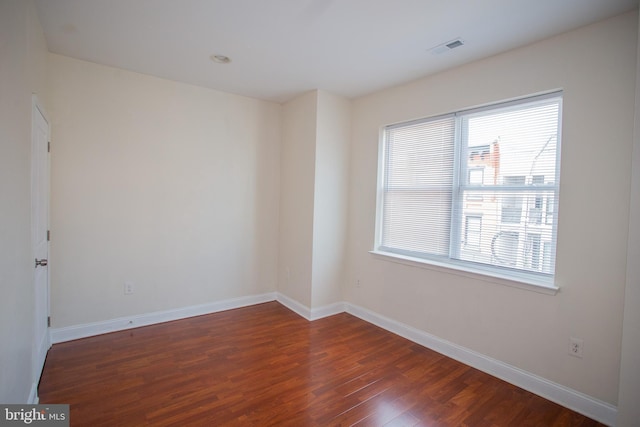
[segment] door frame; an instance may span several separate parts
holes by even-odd
[[[50,274],[48,264],[46,268],[46,296],[45,313],[38,312],[37,295],[36,270],[35,265],[32,280],[34,292],[34,323],[32,360],[33,378],[33,384],[29,399],[37,404],[37,388],[44,365],[46,354],[51,346],[51,339],[48,321],[50,314]],[[50,223],[50,162],[49,147],[51,131],[51,124],[44,108],[37,95],[33,93],[32,98],[31,139],[31,202],[32,206],[31,235],[32,259],[36,259],[36,224],[33,212],[36,197],[35,188],[36,169],[38,168],[36,151],[38,148],[36,139],[36,115],[40,114],[47,124],[47,129],[46,180],[46,229],[48,234]],[[36,333],[37,322],[42,321],[42,316],[47,320],[44,341],[40,341]],[[46,251],[46,259],[50,260],[50,243],[47,234]]]

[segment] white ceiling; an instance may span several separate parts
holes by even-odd
[[[282,102],[311,89],[321,89],[352,98],[402,83],[458,65],[495,54],[636,8],[639,0],[35,0],[50,51],[76,58],[256,98]],[[431,53],[429,49],[458,37],[464,39],[464,46],[439,55]],[[231,64],[216,64],[209,59],[212,54],[224,54],[232,59]]]

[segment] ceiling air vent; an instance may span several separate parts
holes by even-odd
[[[450,49],[453,49],[463,45],[464,44],[460,39],[456,39],[456,40],[450,42],[446,44],[446,47]]]
[[[456,48],[464,45],[464,41],[460,38],[456,38],[456,39],[449,41],[434,47],[428,50],[433,54],[441,54],[449,51]]]

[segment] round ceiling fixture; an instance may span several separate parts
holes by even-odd
[[[231,59],[228,57],[224,55],[218,54],[212,54],[211,56],[210,54],[210,59],[214,62],[222,64],[227,64],[231,62]]]

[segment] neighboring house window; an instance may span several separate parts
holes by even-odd
[[[484,182],[484,168],[480,168],[476,167],[476,168],[469,169],[469,184],[476,185],[482,185]]]
[[[546,198],[545,222],[545,224],[550,225],[554,224],[554,203],[555,199],[554,195],[548,195]]]
[[[469,184],[476,185],[484,185],[484,167],[473,167],[468,170],[468,180]],[[467,192],[467,200],[480,201],[480,203],[483,199],[483,196],[481,192]]]
[[[542,193],[538,193],[529,204],[528,209],[528,219],[530,224],[534,224],[539,225],[542,223],[542,218],[543,204],[544,198]],[[532,185],[537,186],[544,185],[544,175],[536,175],[532,177]]]
[[[463,242],[464,246],[468,249],[476,250],[480,249],[481,239],[482,217],[481,215],[465,215],[465,221],[464,240]]]
[[[561,110],[562,100],[561,92],[388,126],[384,130],[379,177],[380,186],[376,244],[376,251],[432,261],[466,269],[475,269],[532,283],[552,286],[555,267],[556,224],[558,200]]]
[[[502,199],[501,214],[501,223],[510,223],[519,224],[522,219],[523,196],[521,193],[511,192],[504,195]],[[511,177],[504,177],[504,186],[524,186],[526,177],[524,176],[513,176]]]
[[[527,233],[527,239],[525,243],[525,261],[527,266],[532,269],[537,271],[541,271],[541,235],[538,233]]]

